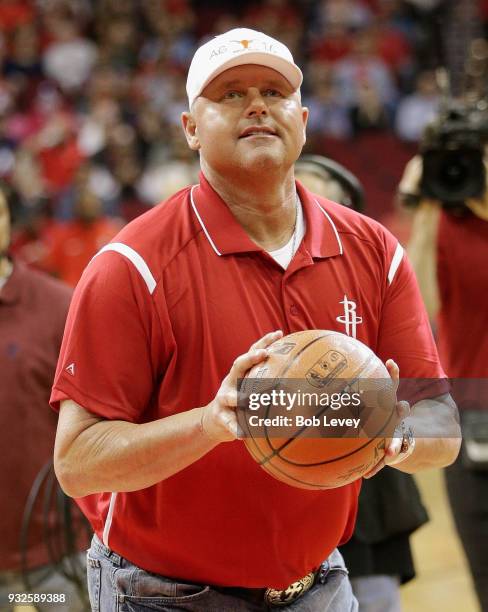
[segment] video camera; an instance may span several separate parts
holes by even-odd
[[[444,208],[452,211],[464,208],[464,202],[469,198],[481,198],[486,191],[486,171],[484,161],[485,147],[488,142],[488,103],[483,100],[473,103],[461,103],[450,100],[445,103],[437,119],[427,127],[420,143],[420,150],[423,161],[423,172],[420,184],[421,197],[439,200]]]

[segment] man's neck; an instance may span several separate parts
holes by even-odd
[[[207,180],[227,205],[236,219],[251,238],[265,250],[269,251],[277,249],[287,243],[293,233],[296,219],[296,193],[293,169],[285,176],[273,176],[273,173],[256,176],[250,173],[241,180],[235,180],[229,181],[228,177],[222,175],[202,163],[202,169]]]

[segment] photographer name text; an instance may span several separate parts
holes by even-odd
[[[351,392],[321,393],[297,391],[292,393],[277,389],[262,393],[250,393],[248,407],[250,411],[261,410],[260,414],[253,414],[247,417],[248,424],[252,427],[345,427],[358,429],[362,420],[350,416],[346,417],[332,417],[328,414],[318,414],[312,415],[300,414],[296,413],[305,408],[308,412],[312,406],[318,409],[322,412],[326,409],[337,411],[343,408],[358,408],[361,404],[360,392]],[[291,415],[281,414],[268,415],[271,408],[280,409],[286,412],[294,411]]]
[[[248,422],[251,427],[338,427],[352,427],[358,430],[361,420],[358,418],[337,418],[339,417],[330,418],[326,415],[319,416],[306,417],[302,415],[296,415],[293,417],[281,415],[277,415],[273,417],[261,417],[257,415],[252,415],[248,418]]]

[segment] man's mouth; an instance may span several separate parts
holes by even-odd
[[[244,138],[256,136],[263,137],[277,136],[277,133],[271,128],[264,126],[250,126],[243,130],[238,138]]]

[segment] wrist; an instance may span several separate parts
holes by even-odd
[[[216,441],[209,432],[208,426],[206,423],[206,415],[208,408],[208,404],[207,406],[201,407],[197,409],[199,412],[199,420],[198,425],[199,433],[210,441]]]
[[[196,409],[200,411],[199,422],[198,428],[201,435],[214,445],[214,446],[229,439],[229,430],[222,426],[217,419],[212,418],[212,401],[211,403],[203,407]]]
[[[395,434],[401,437],[401,443],[399,453],[393,459],[384,461],[387,465],[395,467],[411,456],[415,449],[416,443],[412,427],[406,425],[403,420],[398,428],[395,430]]]

